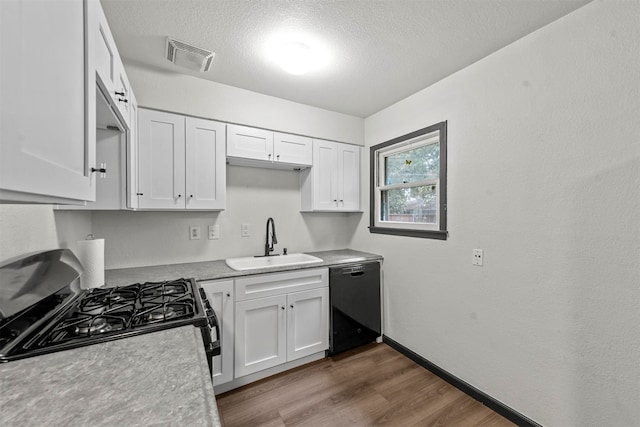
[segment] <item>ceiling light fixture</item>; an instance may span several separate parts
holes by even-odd
[[[327,52],[320,43],[310,37],[292,34],[278,36],[272,39],[267,48],[270,57],[274,61],[286,72],[293,75],[302,75],[312,71],[320,69],[326,65],[328,57]]]
[[[299,42],[287,42],[280,46],[278,54],[278,60],[282,69],[287,72],[294,75],[302,75],[307,73],[313,66],[313,58],[311,48],[306,44]]]

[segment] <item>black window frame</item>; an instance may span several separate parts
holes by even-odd
[[[370,233],[433,239],[442,240],[446,240],[448,236],[446,215],[447,207],[447,121],[443,121],[433,125],[420,129],[376,145],[370,148],[370,222],[369,229]],[[439,183],[439,222],[437,230],[424,230],[383,227],[376,226],[375,221],[377,213],[376,204],[377,169],[378,161],[377,151],[437,131],[439,131],[440,156]]]

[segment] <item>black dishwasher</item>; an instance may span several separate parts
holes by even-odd
[[[376,340],[381,334],[381,305],[380,282],[380,262],[368,262],[329,268],[329,278],[331,313],[330,320],[330,340],[329,355],[333,355]]]

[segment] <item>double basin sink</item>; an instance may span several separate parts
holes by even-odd
[[[317,257],[303,253],[295,253],[291,254],[275,256],[230,258],[225,260],[226,264],[231,268],[237,271],[243,271],[257,269],[312,264],[324,262],[323,260]]]

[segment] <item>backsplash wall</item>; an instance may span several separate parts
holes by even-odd
[[[220,212],[130,212],[126,211],[106,212],[94,212],[92,216],[93,233],[99,238],[105,238],[105,265],[106,269],[203,261],[239,256],[248,256],[260,254],[264,251],[266,221],[268,217],[274,217],[278,242],[274,249],[280,254],[285,246],[289,252],[328,250],[348,247],[355,230],[356,221],[351,218],[362,214],[328,213],[300,213],[299,172],[264,169],[235,166],[227,166],[227,208]],[[220,225],[220,240],[208,240],[208,225]],[[189,240],[189,226],[199,226],[201,230],[201,240]],[[241,226],[244,222],[250,224],[250,237],[241,237]]]
[[[84,238],[91,233],[91,213],[74,211],[55,211],[51,205],[24,205],[2,204],[0,208],[0,262],[30,253],[59,248],[59,247],[75,249],[76,241]]]

